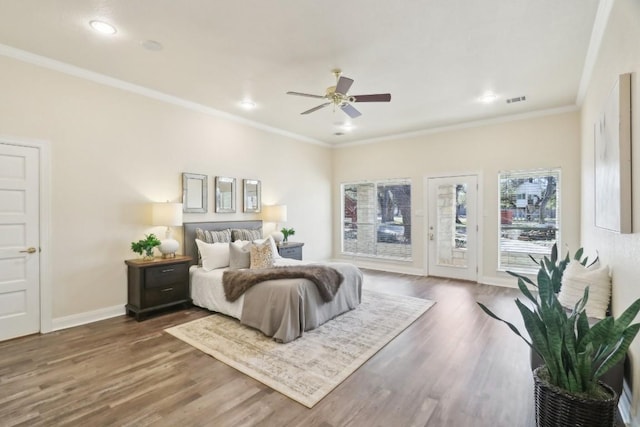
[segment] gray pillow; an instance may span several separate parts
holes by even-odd
[[[249,268],[251,259],[250,256],[250,252],[251,242],[244,241],[242,242],[238,241],[238,242],[229,243],[230,254],[230,258],[229,269],[236,269]]]
[[[200,228],[196,228],[196,238],[204,242],[209,243],[222,243],[231,242],[231,230],[229,229],[222,230],[216,231],[204,230]]]
[[[261,227],[256,229],[231,229],[231,241],[242,240],[252,241],[258,239],[262,239],[262,231]]]

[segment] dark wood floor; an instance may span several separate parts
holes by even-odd
[[[485,316],[476,305],[475,300],[482,301],[504,316],[517,320],[514,298],[518,291],[451,280],[366,271],[365,288],[436,300],[437,304],[372,358],[312,409],[308,409],[162,331],[165,328],[208,315],[205,311],[195,308],[167,313],[141,322],[123,316],[45,335],[31,336],[0,343],[0,426],[47,426],[70,425],[95,426],[253,426],[482,426],[533,426],[533,383],[528,365],[528,347],[503,325]]]

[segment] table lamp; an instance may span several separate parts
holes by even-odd
[[[183,219],[183,208],[181,203],[167,203],[154,203],[152,206],[152,225],[159,226],[166,226],[165,239],[161,240],[161,244],[158,248],[161,253],[163,258],[173,258],[179,247],[179,242],[172,238],[171,226],[181,226]]]
[[[287,205],[273,205],[269,206],[263,206],[263,221],[267,222],[271,222],[275,223],[275,231],[271,235],[274,240],[276,244],[280,244],[284,239],[283,233],[279,231],[279,223],[283,223],[287,221]]]

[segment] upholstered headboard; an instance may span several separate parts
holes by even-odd
[[[253,229],[262,228],[262,220],[248,220],[246,221],[200,222],[191,222],[183,224],[184,236],[183,242],[185,255],[190,256],[193,258],[192,264],[198,264],[198,254],[197,247],[195,242],[196,230],[198,228],[205,230],[216,231],[228,229]]]

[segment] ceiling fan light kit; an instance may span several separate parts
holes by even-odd
[[[357,118],[363,114],[350,104],[357,102],[390,102],[392,95],[388,93],[382,94],[354,95],[349,95],[348,92],[354,80],[341,75],[341,69],[336,69],[332,71],[336,78],[336,85],[328,87],[324,95],[317,95],[291,91],[286,93],[291,95],[315,98],[320,99],[325,99],[329,101],[305,111],[300,114],[306,115],[333,104],[334,110],[337,106],[351,118]]]

